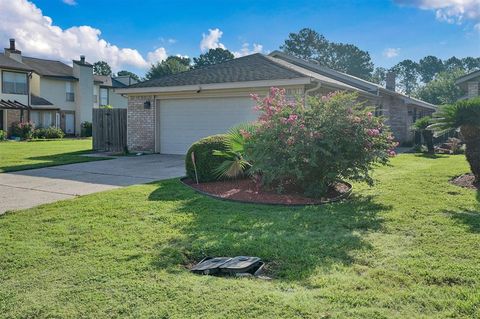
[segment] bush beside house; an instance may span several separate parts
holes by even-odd
[[[215,171],[224,161],[223,157],[216,156],[212,153],[217,150],[225,150],[225,146],[226,136],[222,134],[218,135],[215,135],[204,138],[194,143],[187,152],[186,159],[186,173],[189,178],[196,181],[195,167],[192,160],[192,153],[193,153],[198,176],[198,182],[208,182],[217,180],[217,175]]]

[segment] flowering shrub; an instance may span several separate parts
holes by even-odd
[[[30,122],[16,122],[12,124],[12,135],[16,137],[20,137],[22,139],[30,139],[33,137],[33,133],[35,128],[35,126],[33,122],[29,121]]]
[[[395,155],[394,148],[397,144],[382,118],[373,116],[371,110],[358,101],[357,95],[352,93],[334,93],[320,98],[310,97],[306,107],[301,100],[287,101],[284,89],[272,88],[268,96],[262,99],[255,95],[251,96],[257,103],[257,109],[260,114],[256,131],[249,139],[246,148],[252,166],[251,170],[261,175],[263,185],[274,187],[280,192],[290,188],[303,191],[306,195],[316,197],[324,195],[332,184],[340,179],[349,179],[374,183],[369,173],[374,164],[386,164],[391,156]]]

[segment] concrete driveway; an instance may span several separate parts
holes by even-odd
[[[0,214],[10,210],[23,209],[74,197],[136,184],[148,183],[153,181],[183,176],[185,172],[183,156],[154,154],[150,155],[122,157],[101,161],[73,164],[8,173],[0,173]]]

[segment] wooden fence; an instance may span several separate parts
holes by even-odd
[[[93,109],[92,126],[93,148],[96,151],[121,152],[125,151],[127,146],[127,109]]]

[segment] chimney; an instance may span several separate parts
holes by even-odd
[[[5,48],[4,53],[5,51],[5,56],[6,56],[19,62],[23,62],[22,61],[21,51],[16,49],[15,44],[15,39],[11,38],[9,41],[9,48]]]
[[[388,71],[386,75],[386,89],[388,90],[395,91],[396,89],[396,74],[392,71]]]
[[[85,57],[86,56],[82,55],[81,54],[80,59],[81,64],[85,64]]]

